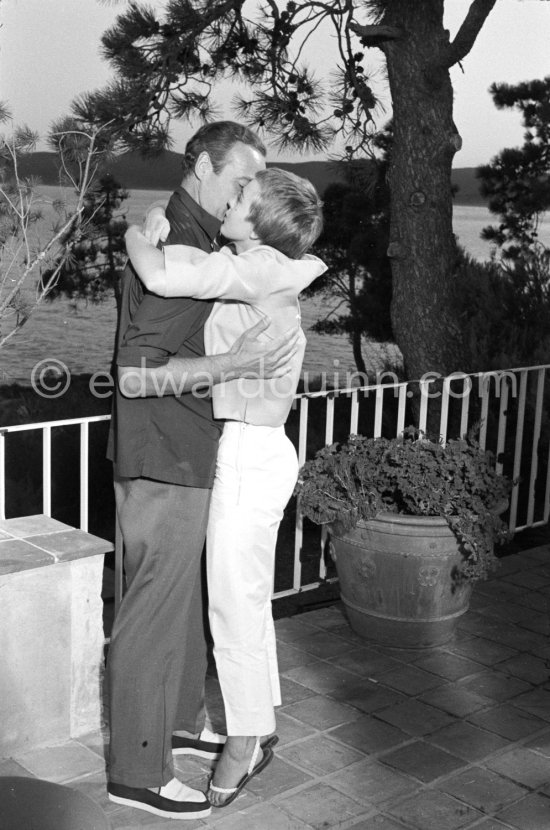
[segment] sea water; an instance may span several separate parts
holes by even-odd
[[[104,373],[109,371],[112,359],[116,320],[116,309],[113,297],[97,305],[80,301],[76,304],[64,299],[43,303],[32,315],[28,322],[0,351],[0,383],[28,383],[51,363],[52,367],[64,365],[71,373]],[[347,374],[357,372],[350,343],[346,335],[321,335],[307,330],[313,323],[336,307],[336,302],[314,298],[301,301],[302,323],[308,340],[303,369],[311,379],[325,372],[332,386],[344,385]],[[496,221],[485,207],[454,205],[454,228],[460,242],[470,254],[479,259],[489,259],[492,247],[480,238],[481,228]],[[370,374],[400,364],[399,350],[392,344],[382,345],[363,339],[363,355]],[[147,206],[155,201],[168,198],[169,193],[165,191],[133,190],[121,208],[129,223],[141,223]],[[550,216],[541,226],[540,238],[550,246]],[[53,199],[59,197],[59,187],[41,187],[46,198]]]

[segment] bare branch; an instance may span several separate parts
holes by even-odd
[[[20,274],[15,281],[15,284],[10,291],[2,300],[0,304],[0,313],[11,305],[15,296],[22,286],[28,276],[40,266],[52,249],[58,245],[70,229],[76,220],[82,208],[77,212],[73,213],[68,220],[63,226],[49,241],[46,246],[34,255],[26,267],[22,269]]]
[[[448,47],[445,53],[444,65],[450,67],[462,60],[471,50],[480,31],[484,24],[487,17],[495,5],[498,0],[473,0],[465,18],[454,40]]]
[[[379,46],[386,41],[400,39],[403,35],[403,30],[397,27],[380,24],[366,25],[362,25],[354,21],[348,23],[348,28],[360,37],[363,42],[368,46]]]
[[[45,244],[30,243],[30,225],[40,214],[34,210],[35,198],[31,183],[21,181],[18,166],[18,146],[16,138],[3,143],[12,159],[10,177],[0,184],[0,195],[4,200],[5,214],[9,221],[8,232],[0,242],[0,322],[4,322],[10,317],[10,331],[2,331],[0,338],[0,347],[14,336],[55,286],[71,252],[71,245],[67,240],[73,228],[81,226],[86,197],[98,169],[98,156],[101,152],[97,147],[98,134],[108,125],[88,130],[69,130],[58,133],[57,148],[62,160],[62,165],[77,191],[77,204],[66,212],[61,226],[53,227]],[[70,173],[65,155],[70,155],[74,148],[71,143],[80,140],[76,161],[79,170],[78,181]],[[34,275],[39,275],[33,299],[28,299],[28,280]],[[47,276],[41,279],[46,270]]]

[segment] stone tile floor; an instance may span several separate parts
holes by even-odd
[[[210,819],[181,823],[189,829],[212,825],[217,830],[308,830],[326,828],[353,828],[357,830],[498,830],[542,830],[550,827],[550,649],[548,608],[550,600],[550,545],[505,557],[497,574],[488,582],[476,586],[468,614],[463,617],[454,640],[441,647],[415,652],[378,647],[359,638],[348,626],[338,605],[280,620],[276,623],[284,704],[278,713],[279,743],[274,761],[228,809],[214,810]],[[0,760],[0,775],[30,775],[66,784],[87,794],[104,808],[114,830],[174,827],[176,823],[108,802],[105,792],[104,736],[98,732],[59,746],[46,746],[13,758]],[[178,775],[192,786],[205,788],[210,769],[208,763],[197,759],[177,760]],[[208,679],[209,714],[214,727],[219,726],[222,709],[217,682],[213,676]]]

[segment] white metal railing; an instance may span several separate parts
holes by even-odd
[[[89,425],[92,423],[110,420],[110,415],[101,415],[80,418],[76,418],[0,427],[0,519],[6,519],[6,439],[9,434],[42,431],[42,512],[49,517],[52,513],[51,499],[52,489],[52,430],[68,426],[79,426],[80,434],[79,468],[80,474],[80,505],[79,528],[88,531],[89,477]]]
[[[550,365],[465,375],[460,373],[444,378],[432,374],[414,382],[387,382],[335,390],[308,391],[297,395],[288,425],[288,431],[297,448],[300,465],[318,449],[353,432],[376,437],[398,435],[408,424],[440,436],[443,440],[466,434],[477,422],[481,447],[494,450],[498,457],[498,469],[510,475],[515,481],[509,508],[509,527],[512,532],[547,524],[550,511],[550,462],[549,447],[550,391],[547,381]],[[61,427],[77,425],[80,431],[80,528],[88,531],[89,477],[89,427],[91,423],[110,420],[108,415],[4,427],[0,429],[0,517],[5,518],[6,490],[6,454],[6,442],[13,433],[41,430],[42,434],[42,504],[44,514],[52,515],[52,432]],[[291,585],[273,594],[278,597],[317,587],[327,576],[324,554],[325,531],[318,530],[318,564],[314,579],[303,583],[301,556],[304,544],[304,526],[298,509],[294,530],[294,560]],[[115,585],[118,600],[122,592],[122,540],[118,528],[115,533]],[[508,460],[499,458],[504,452]]]

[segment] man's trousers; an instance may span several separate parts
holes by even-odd
[[[210,623],[218,676],[224,701],[228,735],[263,736],[275,730],[274,706],[281,704],[274,628],[271,608],[276,540],[280,521],[297,479],[298,463],[294,448],[281,427],[274,428],[229,421],[225,424],[219,446],[207,535],[207,563]]]
[[[127,589],[114,623],[107,665],[108,699],[110,726],[110,754],[109,777],[111,781],[133,787],[157,787],[166,784],[173,776],[171,737],[174,730],[201,731],[204,724],[204,685],[207,662],[207,651],[202,589],[201,564],[211,491],[138,478],[115,479],[117,513],[124,540]]]

